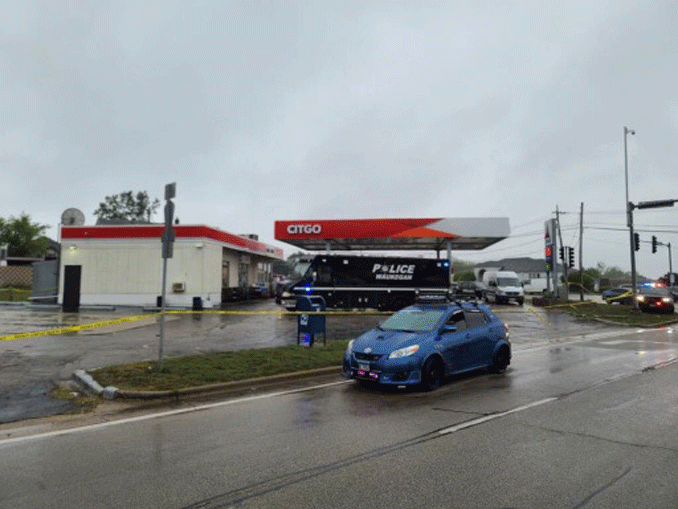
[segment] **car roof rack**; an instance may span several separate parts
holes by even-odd
[[[449,303],[449,294],[446,288],[438,291],[434,290],[419,291],[417,292],[415,301],[419,304],[432,304]]]

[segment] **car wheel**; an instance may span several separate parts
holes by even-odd
[[[437,360],[433,358],[429,358],[425,363],[422,369],[421,374],[422,386],[425,390],[430,391],[437,389],[440,386],[443,374],[441,363]]]
[[[522,299],[518,299],[518,304],[521,306],[523,306],[524,302],[524,300]]]
[[[506,346],[502,346],[495,354],[490,369],[491,372],[496,373],[503,373],[506,369],[509,363],[509,351]]]

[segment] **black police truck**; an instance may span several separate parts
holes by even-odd
[[[296,310],[296,297],[304,295],[319,295],[323,297],[328,308],[373,308],[381,310],[396,310],[414,303],[423,294],[450,292],[450,273],[448,260],[442,259],[324,255],[317,255],[311,261],[305,273],[300,280],[289,286],[281,296],[280,304],[289,310]]]

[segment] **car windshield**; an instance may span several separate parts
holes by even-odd
[[[520,284],[517,278],[497,278],[497,280],[498,286],[503,287],[511,286],[515,287],[520,286]]]
[[[670,293],[666,287],[661,287],[657,288],[648,286],[649,287],[643,287],[640,292],[641,293],[646,295],[655,296],[666,296]]]
[[[424,332],[431,331],[436,325],[443,315],[445,311],[439,310],[406,309],[398,312],[390,317],[381,324],[380,328],[384,330],[396,330],[403,331]]]

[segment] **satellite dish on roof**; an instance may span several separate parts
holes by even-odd
[[[61,224],[69,226],[77,226],[84,225],[85,217],[82,211],[76,208],[68,208],[62,213],[61,218]]]

